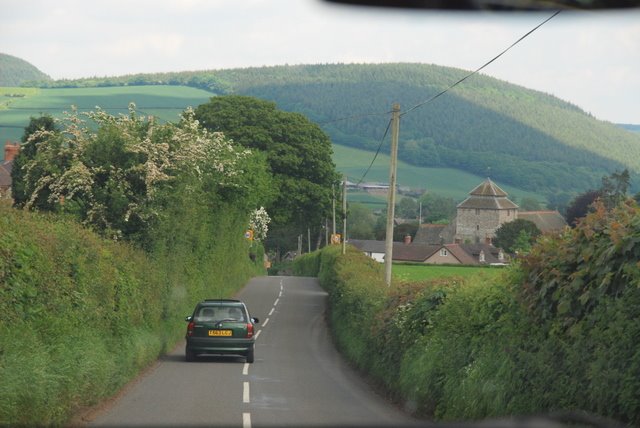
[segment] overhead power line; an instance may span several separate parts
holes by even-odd
[[[476,74],[499,58],[523,40],[560,13],[562,11],[558,10],[549,17],[532,29],[522,36],[508,47],[483,65],[465,76],[437,94],[401,113],[400,115],[403,116],[411,112],[436,99],[472,76]]]
[[[380,151],[392,123],[392,119],[390,119],[388,123],[385,131],[383,136],[380,141],[379,145],[373,158],[369,166],[360,179],[356,184],[356,186],[362,183],[364,179],[370,170],[376,159]]]
[[[466,80],[479,72],[495,61],[519,43],[560,13],[562,11],[558,10],[550,16],[525,34],[497,55],[475,70],[469,73],[443,90],[424,101],[412,107],[405,111],[400,113],[400,117],[415,110],[436,99]],[[362,183],[377,158],[391,125],[392,120],[390,119],[374,156],[369,166],[357,183],[357,185]],[[366,117],[392,114],[391,110],[384,113],[370,113],[357,115],[347,116],[319,123],[320,124],[326,124],[341,121]]]

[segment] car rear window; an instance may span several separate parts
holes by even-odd
[[[230,320],[242,322],[246,322],[245,314],[241,307],[237,306],[205,306],[200,308],[196,311],[195,318],[195,322],[206,322],[213,321]]]

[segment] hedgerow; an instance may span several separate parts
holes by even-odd
[[[27,144],[37,145],[24,153],[26,203],[22,207],[39,211],[32,213],[2,205],[0,214],[0,425],[63,425],[78,408],[93,405],[113,393],[157,357],[175,346],[184,331],[184,317],[202,298],[229,297],[253,275],[262,271],[262,249],[244,239],[252,211],[261,203],[261,191],[270,180],[261,156],[255,157],[218,133],[210,134],[200,128],[188,110],[179,124],[164,124],[137,116],[132,108],[129,116],[113,117],[100,111],[91,115],[95,126],[90,128],[77,116],[72,116],[61,131],[36,131]],[[262,232],[266,232],[267,216],[261,215]]]
[[[198,300],[209,297],[229,297],[259,271],[262,260],[253,264],[248,256],[248,245],[242,236],[246,225],[239,213],[231,207],[221,210],[203,229],[180,230],[176,221],[166,223],[187,235],[167,240],[163,246],[157,245],[153,253],[144,252],[128,243],[107,240],[66,218],[25,212],[2,205],[0,209],[0,357],[0,425],[63,425],[79,408],[92,405],[111,395],[161,354],[173,348],[184,332],[184,317]],[[216,245],[206,244],[205,236],[216,234]]]
[[[529,256],[492,284],[470,279],[451,278],[417,283],[395,283],[389,288],[383,283],[380,265],[352,249],[344,257],[336,247],[326,249],[302,262],[317,271],[320,283],[329,293],[329,319],[338,345],[348,359],[386,388],[390,395],[418,415],[443,420],[478,419],[503,416],[541,414],[559,411],[591,413],[640,426],[640,245],[640,208],[629,202],[610,211],[600,206],[572,229],[557,237],[544,237]]]

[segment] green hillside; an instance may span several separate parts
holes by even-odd
[[[631,172],[633,190],[640,188],[640,135],[610,123],[597,120],[576,106],[549,95],[478,74],[431,103],[409,112],[401,118],[399,159],[420,167],[457,169],[481,177],[489,175],[498,182],[549,197],[580,192],[600,185],[600,178],[627,167]],[[209,93],[238,93],[275,101],[281,109],[300,112],[319,123],[337,144],[373,151],[377,149],[389,119],[388,110],[397,101],[405,111],[429,98],[467,74],[465,70],[422,64],[401,64],[357,65],[335,64],[267,67],[213,71],[146,74],[115,77],[41,82],[43,88],[89,87],[116,85],[184,85],[204,89]]]
[[[49,76],[44,73],[28,62],[16,57],[6,54],[0,53],[0,86],[19,86],[28,81],[46,81],[51,80]]]
[[[611,124],[599,121],[572,105],[554,97],[484,76],[476,76],[433,102],[402,117],[399,158],[418,166],[454,168],[484,176],[490,167],[491,175],[498,181],[540,193],[551,194],[568,189],[578,191],[598,186],[602,176],[626,167],[637,173],[640,169],[640,137]],[[385,65],[347,65],[254,69],[250,73],[265,72],[260,82],[253,83],[255,76],[240,75],[247,71],[239,70],[235,85],[237,92],[277,101],[282,108],[300,111],[323,124],[335,143],[375,150],[386,126],[388,115],[372,116],[367,114],[388,111],[393,102],[399,102],[404,110],[422,102],[465,75],[465,71],[435,66],[411,64],[389,64]],[[335,119],[352,116],[357,118],[330,122]]]
[[[432,102],[402,116],[399,158],[417,166],[453,168],[481,176],[491,175],[496,181],[550,196],[556,196],[560,193],[574,193],[599,186],[601,178],[617,170],[630,169],[634,190],[640,189],[640,135],[610,123],[597,120],[576,106],[549,95],[482,75],[476,75]],[[135,84],[182,84],[206,89],[213,92],[249,95],[275,101],[281,109],[300,112],[322,125],[335,143],[375,151],[388,123],[391,104],[397,101],[405,111],[426,100],[466,75],[469,71],[426,64],[326,64],[269,67],[177,73],[165,73],[42,83],[43,87],[60,87]]]

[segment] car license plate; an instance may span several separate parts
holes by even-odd
[[[232,330],[209,330],[208,333],[209,336],[223,336],[227,337],[232,336]]]

